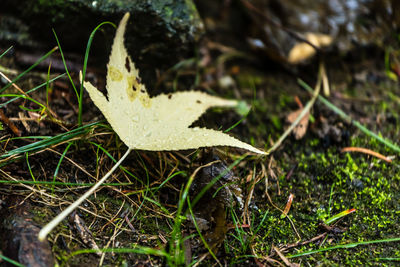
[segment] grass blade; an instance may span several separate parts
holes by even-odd
[[[74,142],[69,142],[67,146],[64,150],[59,160],[54,173],[53,176],[53,183],[56,181],[56,178],[58,174],[59,170],[59,169],[64,158],[69,149],[73,143]],[[52,194],[54,194],[54,189],[55,185],[53,184],[52,191]]]
[[[201,233],[201,231],[198,225],[194,214],[191,205],[190,200],[191,199],[187,198],[188,210],[189,208],[190,215],[191,215],[193,220],[192,221],[195,227],[197,232],[198,232],[200,238],[204,245],[207,249],[210,254],[218,264],[220,266],[222,266],[218,259],[213,252],[211,248],[208,244],[205,239]]]
[[[80,87],[78,102],[79,106],[78,119],[78,126],[82,126],[82,111],[83,91],[83,84],[85,80],[87,65],[91,44],[95,34],[100,27],[106,24],[109,24],[116,28],[116,24],[107,21],[100,24],[94,29],[90,35],[87,45],[84,61],[82,73],[82,79]]]
[[[100,124],[100,122],[95,122],[80,127],[65,133],[60,134],[56,136],[46,138],[37,142],[20,147],[17,148],[0,155],[0,160],[12,156],[16,156],[20,154],[46,148],[69,140],[75,137],[86,133],[94,126]]]
[[[359,242],[346,244],[343,244],[329,247],[310,251],[300,253],[286,256],[288,258],[293,258],[298,257],[305,256],[322,252],[338,249],[342,249],[353,248],[360,245],[365,245],[381,243],[394,242],[399,242],[400,240],[400,236],[399,238],[395,238],[376,240]]]
[[[1,58],[6,54],[7,54],[10,49],[12,49],[13,46],[10,46],[7,50],[0,55],[0,59]]]
[[[56,77],[52,79],[51,79],[47,82],[47,81],[27,91],[26,94],[28,94],[37,90],[47,85],[47,83],[51,83],[52,82],[64,76],[65,74],[66,73],[59,75]],[[23,94],[19,94],[21,95],[18,95],[9,100],[4,103],[0,104],[0,108],[2,108],[8,104],[11,103],[16,100],[25,96]],[[0,97],[3,97],[8,95],[0,95]]]
[[[74,256],[82,254],[94,253],[101,252],[122,253],[134,253],[147,255],[151,255],[164,257],[169,258],[169,254],[163,250],[151,248],[149,247],[135,246],[135,248],[116,248],[98,249],[100,250],[92,249],[85,249],[79,250],[74,252],[69,255],[68,259]]]
[[[55,47],[43,56],[31,66],[27,69],[21,73],[13,80],[1,89],[0,88],[0,93],[2,93],[3,92],[13,84],[16,82],[22,77],[29,72],[46,59],[59,48],[57,47]]]
[[[64,56],[64,54],[61,47],[59,40],[56,33],[54,29],[52,29],[54,35],[58,46],[59,47],[62,60],[64,67],[66,71],[66,73],[75,92],[77,98],[79,101],[79,95],[75,85],[68,70]]]
[[[326,220],[324,223],[327,225],[329,225],[335,221],[347,215],[356,211],[357,210],[353,208],[351,209],[346,210],[334,215]]]
[[[0,259],[4,260],[4,261],[9,263],[15,266],[22,267],[24,267],[24,265],[20,264],[20,263],[9,258],[1,254],[0,255]]]
[[[329,108],[340,116],[341,118],[357,127],[359,129],[364,133],[369,136],[384,144],[393,150],[397,152],[400,152],[400,147],[388,140],[380,136],[369,130],[359,122],[354,120],[348,115],[343,111],[330,102],[325,98],[321,96],[318,96],[318,100],[319,100]],[[304,89],[311,93],[312,89],[303,81],[299,78],[298,82]]]

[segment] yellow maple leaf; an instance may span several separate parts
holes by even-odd
[[[83,83],[94,103],[102,112],[113,128],[125,144],[129,147],[127,151],[108,173],[99,180],[95,185],[40,230],[38,237],[43,242],[49,232],[53,229],[86,199],[100,187],[122,162],[132,149],[138,149],[158,151],[163,150],[177,150],[190,149],[209,146],[230,146],[242,148],[260,154],[267,154],[262,151],[221,132],[203,128],[188,128],[192,123],[209,108],[214,106],[227,107],[233,107],[237,105],[237,101],[226,100],[197,91],[181,92],[167,95],[163,94],[150,99],[145,87],[141,82],[134,64],[128,55],[123,42],[123,37],[129,16],[128,12],[121,21],[116,33],[108,66],[107,83],[108,99],[89,82]]]
[[[209,107],[233,107],[237,106],[237,101],[224,99],[196,91],[179,92],[167,95],[163,93],[150,99],[144,84],[140,82],[139,74],[126,50],[124,43],[124,34],[129,16],[127,12],[120,23],[116,33],[108,66],[107,85],[108,99],[89,82],[84,82],[84,86],[95,104],[102,112],[120,138],[129,148],[156,151],[193,149],[201,147],[218,146],[227,146],[243,148],[256,153],[263,154],[266,153],[219,131],[197,127],[193,128],[188,127],[204,113]]]

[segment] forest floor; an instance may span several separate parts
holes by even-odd
[[[77,127],[78,102],[67,76],[48,82],[63,72],[55,70],[48,75],[47,69],[35,69],[24,75],[16,84],[25,91],[42,84],[40,89],[24,97],[13,86],[0,94],[2,113],[0,172],[0,205],[1,231],[6,234],[0,239],[3,259],[23,257],[9,247],[16,242],[38,259],[47,253],[53,254],[60,265],[75,266],[104,264],[119,266],[153,266],[165,263],[174,264],[254,266],[337,265],[393,265],[400,260],[400,166],[398,162],[398,152],[361,131],[353,122],[357,121],[373,132],[396,144],[400,138],[400,100],[398,83],[388,76],[383,52],[376,52],[372,58],[361,54],[357,60],[345,58],[324,60],[330,84],[330,102],[353,119],[345,120],[318,99],[313,106],[304,137],[298,140],[291,135],[269,156],[256,156],[237,149],[221,147],[184,151],[159,152],[133,151],[116,173],[67,220],[63,221],[49,236],[49,247],[35,239],[39,229],[81,195],[110,169],[127,149],[85,93],[83,99],[83,126]],[[250,111],[213,109],[201,117],[194,125],[224,130],[241,140],[267,151],[288,127],[287,116],[311,99],[311,95],[300,86],[297,79],[302,78],[313,87],[317,79],[319,62],[315,60],[300,71],[275,66],[263,67],[222,46],[220,50],[213,42],[213,54],[206,65],[201,57],[185,60],[158,78],[156,89],[149,88],[149,93],[198,89],[223,97],[243,100],[251,107]],[[4,75],[13,80],[21,71],[11,57],[3,56],[0,60]],[[182,213],[176,213],[189,177],[195,174],[194,181],[188,193],[193,205],[185,200]],[[365,153],[341,151],[346,148],[367,148],[384,156],[380,158]],[[93,71],[89,76],[104,85],[104,72]],[[210,49],[210,43],[205,41],[200,49]],[[202,188],[213,181],[205,193]],[[77,73],[73,73],[73,80],[77,84]],[[15,101],[4,104],[17,95]]]

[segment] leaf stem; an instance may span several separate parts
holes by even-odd
[[[48,234],[64,219],[74,210],[85,200],[101,186],[107,179],[119,166],[132,150],[130,147],[126,152],[121,158],[105,176],[104,176],[90,189],[77,200],[68,207],[58,215],[44,227],[43,227],[39,233],[38,237],[40,241],[44,241]]]

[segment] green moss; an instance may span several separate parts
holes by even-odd
[[[345,217],[336,224],[344,230],[344,234],[331,234],[322,248],[339,244],[395,237],[400,237],[400,215],[399,167],[361,153],[340,153],[335,146],[321,151],[315,150],[309,154],[307,147],[317,147],[321,144],[318,139],[309,138],[304,145],[293,145],[284,149],[284,153],[291,157],[274,156],[280,160],[277,165],[282,167],[286,173],[290,166],[289,162],[294,159],[298,160],[298,168],[288,181],[285,174],[279,177],[281,196],[277,195],[276,191],[269,190],[272,200],[282,209],[286,203],[286,198],[289,192],[295,195],[290,214],[294,224],[303,241],[316,236],[324,232],[317,225],[332,215],[351,208],[356,208],[356,212]],[[383,243],[348,249],[341,249],[312,255],[302,258],[312,265],[355,265],[376,264],[376,258],[385,257],[396,257],[396,250],[388,250],[393,246],[397,248],[398,244]],[[287,219],[280,219],[280,213],[275,211],[273,215],[269,216],[256,238],[256,251],[263,255],[270,253],[271,244],[280,245],[289,244],[295,242],[297,238],[292,226]],[[352,139],[352,146],[364,146],[376,151],[382,151],[381,144],[364,136],[360,136]],[[299,247],[297,252],[321,248],[315,244]],[[269,204],[266,210],[275,210]],[[261,207],[265,203],[257,203]],[[328,201],[332,198],[330,207]],[[260,209],[260,215],[265,210]],[[263,216],[259,215],[258,220]]]

